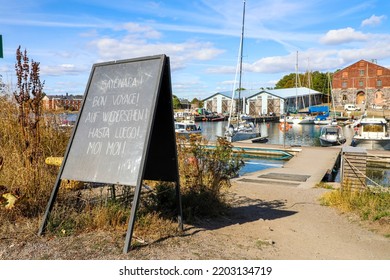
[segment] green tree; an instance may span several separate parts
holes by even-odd
[[[292,88],[296,87],[295,86],[296,73],[291,73],[290,74],[283,76],[275,85],[275,89]]]
[[[193,101],[192,99],[191,104],[195,105],[195,107],[199,107],[199,108],[203,107],[204,103],[203,101],[198,99],[199,98],[193,98]]]
[[[181,103],[178,97],[174,95],[173,96],[173,108],[176,109],[180,109],[181,105]]]
[[[314,90],[327,94],[330,90],[330,85],[328,77],[333,75],[330,73],[324,73],[317,71],[312,72],[307,72],[303,74],[298,74],[298,87],[302,86],[305,87],[309,87]],[[286,75],[276,83],[275,87],[276,89],[289,88],[294,88],[296,83],[296,73],[291,73]]]

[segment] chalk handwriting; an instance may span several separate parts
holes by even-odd
[[[121,94],[114,96],[112,96],[113,100],[113,105],[134,105],[138,104],[139,98],[139,93],[132,93],[128,94]]]
[[[110,132],[108,127],[102,127],[98,128],[89,128],[88,134],[88,138],[109,138],[110,136]]]
[[[115,129],[114,138],[119,139],[132,139],[139,138],[140,136],[140,128],[139,126],[137,127],[120,127]]]
[[[94,96],[92,102],[92,107],[97,107],[104,106],[106,105],[107,97],[108,96]]]
[[[128,76],[129,77],[112,78],[106,75],[107,79],[102,80],[100,85],[102,90],[105,91],[110,89],[125,88],[129,88],[138,87],[142,85],[143,83],[143,76],[136,77],[132,77]]]
[[[97,117],[100,112],[96,111],[98,112],[88,112],[84,122],[86,123],[87,122],[94,123],[96,121]]]
[[[146,108],[142,108],[144,109],[116,110],[105,112],[103,112],[103,122],[110,123],[126,122],[135,121],[140,121],[147,120],[148,115],[150,111]]]
[[[106,155],[117,156],[124,153],[126,145],[126,141],[118,142],[114,142],[108,141],[106,151]]]
[[[97,155],[100,154],[100,153],[102,149],[102,142],[90,142],[88,143],[87,154]]]

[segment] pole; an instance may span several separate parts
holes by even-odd
[[[239,95],[238,99],[239,105],[238,111],[240,114],[242,113],[241,98],[242,77],[242,67],[243,53],[244,33],[245,15],[245,0],[243,2],[243,11],[242,26],[240,50],[240,55],[239,74],[239,87],[238,91]]]

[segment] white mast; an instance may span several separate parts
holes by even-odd
[[[242,110],[243,110],[243,106],[241,106],[241,96],[242,78],[242,68],[243,52],[244,34],[245,15],[245,4],[246,4],[245,0],[243,0],[243,8],[242,27],[241,37],[240,48],[240,54],[239,73],[239,87],[238,91],[239,95],[238,100],[239,104],[238,108],[239,112],[239,114],[243,113]]]
[[[297,113],[298,109],[298,50],[296,53],[296,70],[295,87],[296,93],[295,106],[295,110]]]
[[[244,27],[245,17],[245,0],[243,2],[244,6],[243,10],[242,29],[240,42],[238,58],[237,65],[234,82],[233,86],[232,95],[229,118],[228,121],[228,127],[230,126],[230,122],[232,115],[233,109],[234,99],[236,88],[237,75],[239,74],[239,93],[238,104],[236,107],[237,117],[240,117],[238,116],[241,110],[240,106],[241,100],[241,84],[242,68],[243,48]]]

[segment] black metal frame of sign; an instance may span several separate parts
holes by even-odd
[[[124,248],[124,254],[130,250],[133,231],[143,180],[153,180],[170,181],[176,183],[176,193],[179,228],[183,231],[181,199],[174,125],[169,57],[162,55],[133,59],[93,64],[82,106],[58,175],[48,203],[38,235],[42,235],[45,230],[49,216],[57,196],[62,178],[77,181],[135,186],[135,190]]]

